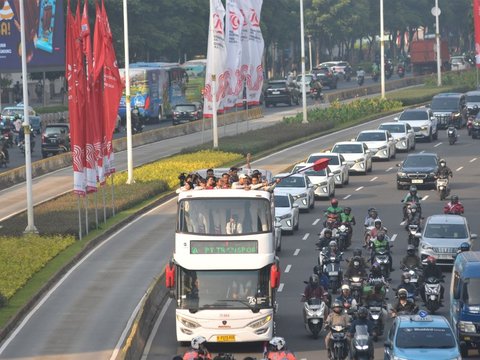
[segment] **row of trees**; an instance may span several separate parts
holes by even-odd
[[[130,53],[131,61],[181,61],[206,54],[208,25],[209,0],[128,0]],[[311,36],[315,60],[321,61],[328,60],[338,52],[340,57],[352,61],[361,60],[362,56],[373,56],[372,52],[375,48],[375,39],[379,32],[379,8],[380,0],[304,0],[305,20],[305,33]],[[277,48],[281,57],[297,64],[300,58],[299,49],[300,38],[299,0],[263,0],[262,25],[266,49]],[[394,34],[408,32],[410,39],[419,27],[427,27],[433,34],[435,19],[430,12],[436,0],[384,0],[384,21],[386,33],[392,34],[386,46],[392,57],[399,52]],[[472,0],[439,0],[439,6],[442,11],[440,22],[442,38],[448,38],[450,47],[466,51],[472,49],[473,37]],[[115,37],[118,58],[122,61],[123,55],[123,27],[122,0],[105,0],[106,5],[111,17],[111,26]],[[355,46],[361,38],[367,40],[360,43],[364,51],[355,50]]]

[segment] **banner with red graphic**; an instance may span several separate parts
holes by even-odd
[[[473,12],[474,24],[475,40],[476,64],[477,68],[480,68],[480,0],[473,0]]]
[[[217,112],[222,112],[224,107],[225,87],[226,50],[224,26],[225,10],[220,0],[210,0],[210,10],[209,29],[205,85],[204,92],[204,117],[208,118],[213,116],[213,102],[215,102]],[[213,76],[215,81],[211,80]],[[213,97],[215,92],[215,100]]]

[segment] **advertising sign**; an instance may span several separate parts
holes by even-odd
[[[63,0],[24,0],[24,6],[27,68],[29,72],[55,70],[63,70],[65,66],[65,37]],[[21,72],[20,18],[19,0],[0,0],[0,65],[1,72]]]

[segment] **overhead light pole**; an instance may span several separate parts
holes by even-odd
[[[300,0],[300,16],[301,38],[301,60],[302,82],[301,81],[302,88],[302,98],[303,114],[303,118],[302,123],[304,124],[308,123],[307,117],[306,96],[305,72],[305,52],[304,25],[303,4],[303,0]]]
[[[133,148],[132,133],[131,110],[130,90],[129,67],[129,50],[128,27],[128,21],[127,0],[123,0],[124,33],[124,37],[125,71],[125,91],[126,113],[127,146],[127,173],[128,175],[126,184],[131,184],[135,182],[133,175]]]
[[[308,35],[309,47],[309,70],[311,74],[313,68],[312,65],[312,46],[311,41],[312,35]]]
[[[381,85],[381,98],[384,99],[385,97],[385,64],[384,53],[385,55],[384,46],[384,17],[383,0],[380,0],[380,59],[380,63]]]
[[[436,46],[437,68],[437,85],[438,87],[442,86],[441,69],[441,44],[440,39],[439,18],[441,12],[440,8],[438,6],[438,0],[435,0],[435,7],[431,9],[431,12],[434,17],[435,15],[435,28]]]

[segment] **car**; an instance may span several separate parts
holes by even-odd
[[[479,109],[480,109],[480,93],[479,89],[474,91],[470,91],[466,93],[465,92],[466,101],[467,113],[472,115],[476,115],[477,114]]]
[[[431,359],[454,360],[461,360],[460,349],[453,330],[447,319],[441,315],[429,315],[426,311],[422,310],[416,315],[400,315],[395,318],[389,330],[384,345],[384,360],[427,360]]]
[[[372,171],[372,157],[371,152],[365,144],[362,142],[349,141],[351,142],[339,142],[334,145],[331,150],[331,153],[337,153],[342,155],[346,161],[346,162],[349,167],[349,172],[354,173],[362,173],[366,175],[367,173]]]
[[[279,219],[275,218],[274,226],[274,230],[275,246],[277,252],[279,252],[281,251],[282,243],[282,234],[281,223],[277,220]]]
[[[192,103],[187,103],[183,104],[178,104],[173,107],[173,117],[172,121],[173,125],[177,125],[183,123],[187,123],[193,121],[198,120],[202,118],[202,112],[198,108],[196,104]]]
[[[275,175],[274,179],[281,179],[281,181],[276,184],[275,191],[279,191],[288,193],[292,195],[295,203],[297,204],[300,210],[307,211],[314,208],[315,202],[314,186],[309,179],[307,175],[299,173],[300,174],[283,173]]]
[[[456,128],[460,128],[466,125],[467,121],[467,115],[466,98],[464,94],[460,93],[440,93],[433,97],[430,107],[434,115],[438,121],[438,128],[445,129],[449,126],[453,124]]]
[[[425,260],[429,255],[435,257],[437,265],[452,265],[456,254],[461,244],[466,242],[471,245],[472,239],[477,238],[477,234],[472,234],[466,218],[460,215],[446,214],[430,215],[426,221],[422,232],[419,247],[419,255],[421,260]]]
[[[332,65],[331,68],[334,73],[337,74],[342,77],[345,78],[347,74],[346,75],[345,69],[347,68],[351,69],[351,67],[349,63],[345,61],[331,61]]]
[[[335,182],[333,174],[328,166],[324,169],[316,171],[312,168],[302,171],[301,169],[312,165],[304,162],[296,164],[293,168],[291,172],[296,172],[300,170],[303,174],[306,174],[310,180],[315,186],[314,194],[316,198],[332,198],[335,194]]]
[[[453,56],[450,58],[450,62],[451,70],[453,71],[466,70],[470,68],[470,65],[466,58],[463,56]]]
[[[433,139],[438,139],[438,120],[433,114],[432,110],[428,108],[417,108],[415,109],[406,109],[401,113],[399,117],[395,117],[394,120],[399,122],[408,123],[413,129],[416,139],[421,140],[425,140],[432,143]]]
[[[411,150],[415,150],[416,145],[415,138],[415,134],[413,129],[409,123],[403,122],[387,122],[379,125],[378,129],[383,130],[389,131],[396,141],[395,147],[397,151],[403,151],[407,152]]]
[[[336,89],[337,87],[338,78],[337,77],[331,69],[330,67],[326,66],[323,66],[312,69],[312,72],[317,78],[320,81],[322,86],[326,86],[330,88],[331,89]]]
[[[265,106],[268,107],[272,105],[275,106],[281,103],[290,106],[294,104],[299,105],[300,101],[300,92],[297,85],[293,81],[290,83],[285,80],[270,80],[264,92],[264,96]]]
[[[3,109],[0,115],[0,118],[2,122],[8,121],[12,122],[15,120],[15,116],[18,115],[23,121],[24,112],[24,108],[23,104],[18,104],[15,106],[10,106],[3,108]],[[40,134],[42,130],[42,122],[40,116],[37,115],[33,108],[30,106],[28,107],[29,121],[32,128],[35,133]]]
[[[292,234],[296,230],[298,230],[299,224],[299,206],[295,202],[292,195],[289,193],[284,192],[279,189],[275,189],[274,192],[275,216],[276,221],[280,226],[281,231],[287,233]]]
[[[413,185],[424,187],[436,188],[436,180],[439,167],[438,163],[439,159],[436,153],[414,153],[408,155],[402,163],[396,164],[399,168],[397,172],[397,189],[407,188]]]
[[[65,123],[53,123],[45,126],[45,128],[42,134],[42,143],[41,145],[42,157],[45,158],[50,154],[55,155],[66,152],[70,151],[70,133],[69,124]]]
[[[349,183],[349,167],[343,155],[336,153],[312,153],[307,157],[306,163],[313,163],[319,160],[324,158],[329,159],[328,167],[329,167],[333,174],[335,185],[335,187],[342,187]]]
[[[305,90],[308,96],[311,90],[310,85],[311,81],[314,79],[314,75],[312,74],[305,74]],[[296,83],[300,90],[298,91],[301,91],[302,87],[302,75],[298,75],[296,79]]]
[[[365,130],[360,132],[357,136],[355,140],[358,142],[362,142],[366,144],[371,153],[373,159],[379,159],[388,160],[396,157],[396,142],[393,137],[388,130]]]

